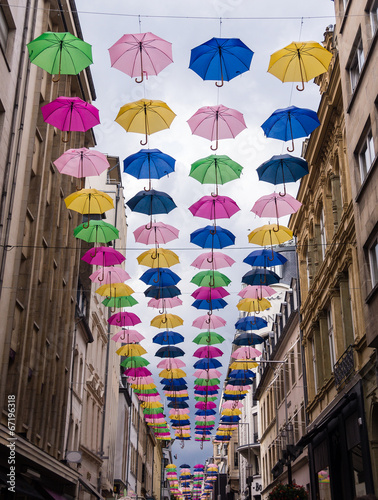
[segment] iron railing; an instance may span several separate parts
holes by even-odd
[[[354,372],[354,350],[351,344],[335,364],[334,367],[334,377],[336,388],[339,390],[350,378]]]

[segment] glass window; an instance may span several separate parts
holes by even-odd
[[[329,340],[330,358],[331,368],[332,372],[336,361],[335,356],[334,334],[332,315],[332,312],[330,308],[327,311],[327,315],[328,335]]]
[[[327,467],[327,468],[322,470],[317,473],[318,479],[318,485],[319,497],[318,495],[319,500],[331,500],[330,479],[329,468]]]
[[[351,85],[351,89],[352,93],[353,93],[357,85],[364,62],[364,56],[362,40],[360,35],[356,43],[351,56],[349,67],[349,73]]]
[[[372,245],[369,249],[369,261],[371,277],[372,285],[372,289],[378,282],[378,238],[375,238],[375,239]]]
[[[371,5],[369,12],[370,18],[371,34],[372,38],[375,34],[377,30],[378,26],[378,0],[374,0]]]
[[[369,129],[362,141],[362,145],[360,149],[358,154],[359,164],[360,170],[361,182],[363,182],[367,174],[371,168],[373,164],[375,157],[374,143],[371,129]]]
[[[317,385],[317,373],[316,360],[316,356],[315,341],[313,337],[311,341],[312,355],[313,372],[314,382],[314,387],[315,393],[316,395],[318,390]]]
[[[322,258],[324,261],[324,258],[326,250],[326,236],[324,220],[324,213],[323,208],[320,213],[319,223],[320,227],[320,232],[321,248],[321,252]]]
[[[1,49],[5,52],[6,49],[9,30],[9,28],[3,8],[0,5],[0,45]]]

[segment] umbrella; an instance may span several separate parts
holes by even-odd
[[[42,116],[45,122],[57,128],[62,131],[75,131],[84,132],[99,124],[99,112],[97,108],[91,104],[84,101],[78,97],[68,97],[60,96],[51,102],[41,107]],[[62,142],[68,142],[69,138],[69,133],[66,139]]]
[[[105,284],[100,287],[95,292],[102,296],[113,297],[127,296],[132,294],[134,291],[131,287],[123,283],[113,283],[109,284]]]
[[[249,359],[260,356],[262,353],[258,350],[252,347],[248,346],[244,346],[237,348],[230,356],[236,359]]]
[[[151,268],[144,272],[140,279],[142,281],[148,285],[155,285],[158,283],[160,287],[165,287],[175,285],[182,279],[178,275],[169,269],[163,268]]]
[[[209,358],[205,358],[199,360],[193,364],[193,367],[199,369],[206,369],[204,370],[217,368],[222,366],[222,365],[217,359]]]
[[[119,238],[119,230],[111,224],[108,223],[102,220],[90,220],[86,223],[83,223],[77,226],[74,230],[74,236],[80,239],[89,243],[107,243],[114,240]]]
[[[159,382],[163,385],[171,385],[172,387],[186,384],[186,380],[184,378],[180,377],[176,378],[171,375],[169,377],[163,378]]]
[[[140,80],[134,79],[138,83],[142,83],[145,74],[147,78],[151,75],[156,75],[172,62],[172,44],[148,31],[147,33],[131,34],[125,34],[112,46],[108,49],[111,61],[111,66],[114,67],[132,77],[141,76]]]
[[[236,262],[232,258],[221,252],[207,252],[200,255],[192,262],[191,266],[200,269],[210,269],[208,270],[218,269],[226,267],[230,267]]]
[[[267,321],[261,318],[253,316],[246,316],[244,317],[239,319],[235,324],[235,328],[238,330],[246,331],[253,330],[257,330],[263,328],[267,326]]]
[[[126,344],[117,350],[116,353],[121,356],[133,357],[134,356],[141,356],[142,354],[146,354],[147,352],[141,345],[137,344]]]
[[[92,56],[92,46],[68,32],[59,33],[57,32],[46,32],[27,44],[30,61],[51,74],[58,74],[59,76],[54,82],[58,81],[61,74],[70,75],[76,75],[88,66],[93,63]]]
[[[136,242],[142,243],[147,245],[167,243],[179,237],[179,230],[172,226],[161,222],[154,222],[151,227],[146,228],[145,225],[139,227],[133,232],[134,236]]]
[[[129,357],[125,359],[121,362],[121,366],[125,367],[126,368],[132,368],[136,369],[137,368],[144,367],[150,364],[146,359],[140,356],[132,356],[134,357]],[[130,376],[132,375],[127,375]]]
[[[205,196],[189,207],[190,211],[194,216],[214,220],[224,218],[228,218],[232,217],[235,213],[239,211],[240,209],[234,200],[226,196],[221,196],[217,195],[215,196]]]
[[[280,183],[284,184],[284,195],[286,192],[286,187],[285,183],[290,182],[295,182],[304,176],[307,175],[309,171],[307,162],[301,158],[296,157],[286,154],[282,155],[278,155],[274,156],[262,164],[257,169],[259,179],[276,185]]]
[[[264,339],[260,336],[256,334],[252,333],[243,333],[239,335],[234,339],[233,344],[240,346],[246,345],[249,346],[259,344],[264,342]]]
[[[290,107],[282,109],[277,109],[261,126],[266,136],[269,137],[279,139],[284,141],[291,140],[292,142],[292,149],[286,148],[291,153],[294,149],[294,139],[308,136],[313,130],[317,128],[320,124],[319,120],[315,111],[305,108],[299,108],[291,105]]]
[[[271,55],[269,64],[268,71],[283,82],[302,82],[302,88],[296,86],[297,90],[304,91],[304,83],[321,74],[327,71],[332,58],[332,53],[316,42],[312,41],[307,42],[293,42],[287,46],[277,51]]]
[[[238,310],[240,311],[244,311],[248,313],[252,312],[257,313],[270,308],[271,304],[268,300],[264,298],[259,299],[247,298],[243,298],[245,299],[241,299],[237,305]]]
[[[184,370],[178,368],[178,369],[167,370],[167,369],[162,370],[159,374],[159,377],[166,378],[181,378],[186,377],[186,372],[182,371]]]
[[[298,211],[302,204],[292,196],[288,194],[283,195],[276,193],[272,193],[261,197],[256,201],[251,210],[254,213],[260,217],[276,217],[277,221],[277,226],[279,229],[279,223],[278,218],[283,216],[292,214]]]
[[[208,226],[196,230],[190,234],[190,242],[201,247],[201,248],[220,249],[235,244],[235,236],[230,231],[219,226],[215,227],[215,226],[208,225]],[[211,262],[211,259],[208,261]]]
[[[110,247],[95,247],[95,249],[90,249],[82,256],[82,260],[92,265],[97,265],[105,267],[120,264],[125,260],[125,256],[118,251]]]
[[[217,287],[213,288],[205,286],[201,286],[203,287],[198,288],[191,294],[195,299],[200,300],[205,300],[209,301],[212,300],[221,299],[226,296],[231,295],[225,289],[221,287]]]
[[[220,371],[215,369],[212,369],[206,370],[199,369],[194,372],[194,376],[204,379],[209,379],[219,377],[222,375]]]
[[[189,175],[203,184],[215,184],[216,188],[215,196],[218,196],[218,184],[224,184],[240,177],[243,167],[225,155],[211,155],[209,156],[198,160],[191,165],[191,170]]]
[[[114,314],[108,319],[108,323],[111,325],[122,326],[133,326],[141,322],[140,318],[136,315],[136,314],[128,312],[119,312]]]
[[[242,261],[254,267],[270,267],[274,266],[283,265],[288,260],[284,256],[277,252],[272,252],[266,249],[260,249],[252,251],[244,260]]]
[[[171,197],[167,193],[151,189],[147,191],[139,191],[136,195],[126,202],[126,203],[132,211],[152,216],[154,214],[168,213],[174,209],[176,205]],[[147,229],[152,226],[152,221],[151,219],[150,226],[146,226],[146,230]]]
[[[142,133],[145,134],[145,141],[140,141],[141,145],[147,145],[147,136],[169,127],[176,115],[168,106],[165,102],[157,100],[141,99],[139,101],[128,103],[121,107],[115,121],[120,125],[128,132]]]
[[[248,285],[237,294],[243,298],[245,298],[260,299],[264,297],[270,297],[278,292],[269,286],[265,285]]]
[[[78,149],[70,149],[64,152],[59,158],[54,161],[54,164],[60,173],[78,178],[82,178],[90,176],[97,176],[111,167],[107,159],[106,155],[98,151],[85,148],[80,148]]]
[[[164,313],[155,317],[151,320],[150,325],[159,328],[174,328],[183,324],[183,320],[179,316],[171,314]]]
[[[204,80],[221,80],[221,84],[215,83],[219,87],[223,86],[224,81],[229,81],[239,75],[249,70],[253,55],[253,53],[239,38],[212,38],[206,42],[192,49],[189,67],[195,72]]]
[[[164,359],[157,364],[157,368],[166,368],[168,369],[185,367],[186,365],[183,361],[178,359],[168,358],[169,359]]]
[[[248,285],[267,285],[276,284],[280,281],[280,277],[277,274],[270,270],[265,268],[255,268],[246,273],[242,278],[242,282]]]
[[[195,300],[191,305],[196,308],[199,309],[211,311],[214,309],[222,309],[228,305],[228,303],[222,299],[213,299],[209,300],[205,299],[206,300]]]
[[[159,309],[163,309],[164,310],[159,312],[164,312],[165,309],[170,308],[176,307],[182,305],[182,301],[177,295],[176,297],[160,299],[152,299],[147,303],[148,307],[151,307]]]
[[[156,249],[152,248],[152,249],[146,251],[137,257],[137,260],[140,265],[142,265],[153,268],[170,267],[180,262],[178,256],[172,251],[167,249],[161,248]]]
[[[223,355],[223,352],[219,349],[213,346],[203,346],[199,348],[193,353],[194,358],[195,357],[202,358],[214,358],[219,357]]]
[[[185,464],[181,464],[180,467],[181,468],[190,468],[190,465],[183,463]]]
[[[164,286],[158,285],[160,286],[150,286],[150,287],[146,289],[144,293],[146,297],[151,297],[156,299],[167,298],[173,297],[181,294],[181,292],[179,288],[173,285],[169,286]]]
[[[225,341],[224,337],[214,332],[210,331],[206,332],[203,332],[196,336],[192,341],[193,342],[200,345],[211,345],[221,343]]]
[[[107,266],[94,272],[89,276],[92,282],[97,283],[111,284],[112,283],[121,283],[125,281],[130,279],[129,275],[125,270],[120,267],[111,266]],[[103,277],[101,280],[101,275]]]
[[[216,141],[215,147],[211,146],[210,147],[213,151],[218,149],[218,139],[235,138],[246,126],[243,115],[239,111],[224,106],[220,104],[215,106],[206,106],[201,108],[187,121],[193,134],[203,137],[212,141]]]
[[[122,342],[127,344],[137,342],[139,342],[145,338],[142,334],[135,330],[126,329],[122,329],[115,334],[113,336],[111,339],[116,342]]]
[[[171,401],[167,406],[170,408],[177,409],[184,409],[189,407],[189,405],[185,402],[175,402]]]
[[[182,356],[186,353],[183,350],[177,347],[168,345],[159,349],[156,351],[155,356],[157,356],[163,358],[173,358]]]
[[[165,331],[163,331],[154,336],[152,340],[154,343],[162,345],[173,345],[184,342],[184,340],[185,340],[183,336],[177,332],[169,330]]]
[[[293,234],[291,230],[284,226],[280,226],[278,229],[273,225],[269,224],[258,228],[254,230],[248,235],[248,239],[249,243],[250,243],[262,246],[270,245],[272,254],[272,258],[274,257],[273,250],[273,244],[280,244],[290,240],[293,238]]]
[[[218,316],[214,315],[208,316],[210,315],[205,315],[195,319],[191,325],[200,329],[208,328],[210,329],[214,329],[225,326],[226,325],[226,321],[222,318]]]
[[[124,161],[124,172],[139,179],[149,179],[149,189],[151,189],[151,178],[159,179],[164,176],[168,175],[174,171],[176,160],[170,156],[162,152],[158,149],[141,149],[140,151],[129,156]]]
[[[200,287],[212,287],[216,288],[219,287],[228,286],[232,281],[225,275],[217,271],[210,270],[208,271],[201,271],[192,278],[191,283],[193,283]]]
[[[194,380],[194,384],[198,386],[213,386],[220,383],[220,379],[218,378],[210,378],[212,379],[204,378],[197,378]]]
[[[237,360],[232,362],[229,366],[232,370],[249,370],[252,368],[256,368],[259,364],[255,361],[251,360],[247,360],[241,359],[243,360]],[[229,376],[231,377],[230,373]]]
[[[96,189],[82,189],[71,194],[64,199],[67,209],[73,210],[82,214],[101,214],[109,210],[114,208],[114,204],[112,198],[107,194]],[[85,230],[89,225],[89,221],[82,226]]]
[[[151,375],[151,371],[146,368],[142,366],[140,367],[131,368],[127,368],[124,372],[124,376],[125,375],[128,377],[134,378],[142,376],[147,376]]]
[[[102,303],[105,307],[115,308],[130,307],[134,306],[134,305],[138,304],[138,301],[131,296],[121,296],[117,297],[108,297],[103,300]]]

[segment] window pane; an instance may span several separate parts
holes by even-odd
[[[374,287],[378,282],[378,240],[376,239],[369,251],[369,257],[371,276],[372,283],[372,287]]]
[[[1,48],[5,51],[7,43],[8,33],[9,31],[8,24],[5,17],[4,12],[2,7],[0,5],[0,44]]]

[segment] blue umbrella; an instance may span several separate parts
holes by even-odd
[[[166,385],[174,385],[172,386],[178,385],[182,385],[186,383],[186,380],[183,378],[162,378],[160,381],[161,384]]]
[[[219,249],[235,244],[235,236],[229,231],[219,226],[214,227],[214,226],[209,225],[193,232],[190,236],[190,242],[199,246],[202,248]]]
[[[229,416],[224,415],[220,418],[220,422],[224,422],[229,423],[237,422],[242,419],[237,415]]]
[[[234,370],[233,370],[229,373],[228,378],[233,379],[238,379],[255,378],[256,376],[256,374],[250,370],[240,370],[236,369]]]
[[[193,392],[198,395],[211,395],[218,394],[218,390],[208,390],[208,391],[200,389],[198,389]]]
[[[177,207],[173,200],[167,193],[151,189],[148,191],[141,191],[129,200],[126,203],[132,211],[133,211],[151,216],[150,226],[152,227],[152,215],[157,214],[167,214]]]
[[[187,384],[182,384],[184,385],[178,386],[166,385],[162,387],[162,390],[165,391],[170,391],[174,390],[175,391],[186,390],[188,388]]]
[[[195,72],[204,80],[221,80],[221,84],[215,83],[218,87],[222,86],[224,81],[228,81],[241,74],[249,70],[252,58],[254,53],[240,39],[234,38],[212,38],[212,39],[192,49],[189,67]]]
[[[256,334],[252,333],[243,333],[234,339],[233,344],[240,346],[243,345],[253,345],[260,344],[264,342],[264,339],[260,336]]]
[[[211,409],[207,410],[197,410],[195,413],[195,415],[202,416],[215,415],[217,412],[215,410]]]
[[[284,141],[291,140],[292,142],[292,149],[286,148],[291,153],[294,149],[294,139],[308,136],[312,131],[320,125],[319,120],[315,111],[305,108],[298,108],[294,106],[290,106],[287,108],[281,109],[277,109],[261,126],[265,133],[266,137],[276,138]]]
[[[167,357],[173,358],[185,355],[185,352],[181,349],[177,347],[173,346],[167,346],[161,348],[156,351],[155,356],[157,356],[163,358],[169,358]]]
[[[270,270],[261,268],[262,269],[253,269],[245,274],[242,278],[242,282],[248,285],[262,285],[260,284],[269,285],[279,283],[280,278],[277,274]]]
[[[287,260],[284,256],[277,252],[273,252],[273,260],[272,257],[272,251],[265,249],[260,249],[252,251],[243,261],[243,262],[252,266],[269,267],[280,265],[284,264]]]
[[[140,151],[127,157],[123,162],[124,168],[124,172],[133,176],[139,179],[158,179],[171,173],[174,172],[176,160],[170,156],[162,152],[158,149],[141,149]]]
[[[205,358],[197,361],[193,364],[193,367],[197,369],[209,369],[221,367],[222,365],[217,359],[213,358]]]
[[[183,426],[190,425],[190,421],[189,419],[185,420],[176,420],[172,419],[171,421],[171,425],[174,426],[179,426],[179,427]],[[181,438],[179,439],[183,439],[185,438]]]
[[[170,401],[172,402],[168,403],[167,407],[175,409],[180,409],[189,408],[189,404],[185,402],[180,402]]]
[[[165,286],[176,285],[181,279],[179,276],[168,268],[151,268],[144,272],[140,279],[141,280],[148,285],[154,285],[159,284],[159,286]]]
[[[185,464],[181,464],[180,467],[181,468],[190,468],[190,465],[183,463]]]
[[[216,299],[212,300],[195,300],[192,304],[192,306],[198,309],[210,310],[217,309],[222,309],[228,305],[228,304],[225,300],[221,299]]]
[[[151,297],[157,299],[167,298],[171,298],[182,294],[179,288],[173,285],[169,285],[171,286],[150,286],[150,287],[146,289],[144,293],[146,297]]]
[[[254,316],[245,316],[244,318],[240,318],[235,324],[235,328],[238,330],[246,331],[253,330],[258,330],[267,326],[267,321],[262,318]]]
[[[257,169],[259,179],[275,185],[282,183],[284,184],[284,193],[279,193],[283,195],[286,194],[286,188],[285,183],[295,182],[309,173],[308,165],[306,161],[301,158],[292,156],[287,154],[282,155],[277,155],[273,156],[267,161],[260,165]]]
[[[241,385],[241,386],[252,385],[253,383],[253,379],[251,378],[241,378],[239,379],[228,379],[227,382],[228,385],[238,386]]]
[[[244,399],[246,396],[246,394],[235,395],[229,394],[224,394],[223,397],[223,399],[227,401],[227,400],[231,401],[240,400]]]
[[[173,345],[181,343],[185,340],[183,336],[177,332],[168,330],[160,332],[156,335],[152,339],[154,343],[162,345]]]

